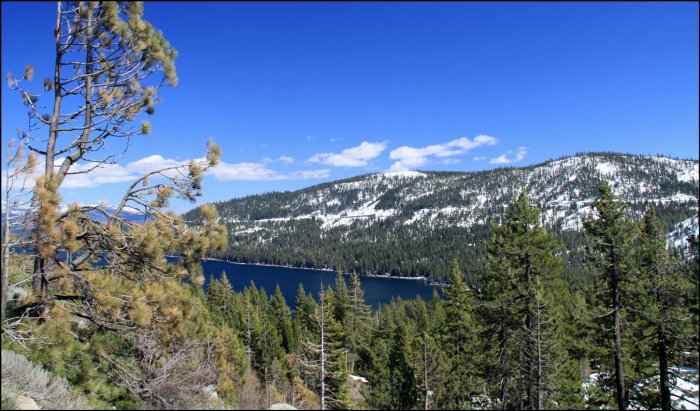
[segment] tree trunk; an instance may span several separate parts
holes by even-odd
[[[55,58],[54,77],[54,105],[50,124],[45,157],[45,169],[44,174],[47,179],[51,178],[54,172],[55,156],[55,150],[58,134],[62,96],[61,70],[63,53],[61,40],[61,1],[57,2],[57,12],[56,23],[54,32],[56,52]],[[43,272],[45,263],[41,257],[37,255],[35,258],[33,274],[32,289],[35,296],[44,296]],[[43,235],[37,224],[36,234],[35,253],[43,236]],[[40,207],[37,215],[43,214]]]
[[[6,202],[5,217],[3,224],[2,257],[1,291],[0,297],[1,299],[1,324],[4,324],[6,316],[6,309],[8,293],[9,259],[10,226],[9,221],[9,195]],[[7,172],[8,177],[6,187],[9,187],[9,169]]]
[[[505,411],[508,407],[507,405],[508,387],[508,378],[506,368],[508,361],[508,357],[506,351],[507,350],[506,343],[508,338],[506,329],[504,327],[501,331],[501,338],[500,345],[501,343],[500,364],[501,379],[500,384],[500,393],[501,409]]]
[[[663,411],[672,410],[671,394],[668,367],[668,361],[667,338],[664,327],[664,317],[665,309],[662,304],[660,292],[657,288],[656,293],[657,305],[660,309],[660,319],[657,325],[657,342],[659,366],[660,377],[659,384],[659,389],[661,396],[661,405]]]
[[[534,327],[533,322],[534,318],[533,307],[533,301],[535,298],[532,292],[533,287],[531,266],[527,252],[525,255],[525,271],[527,282],[527,290],[528,296],[526,314],[526,336],[525,340],[526,362],[526,400],[525,409],[534,409],[535,405],[534,400],[535,396],[534,367],[534,351],[533,337]]]
[[[619,279],[617,275],[616,258],[614,248],[612,249],[611,280],[611,285],[613,309],[614,340],[615,346],[615,372],[616,394],[618,409],[623,410],[627,408],[627,398],[625,387],[625,381],[622,357],[621,328],[620,307]]]
[[[321,294],[321,318],[320,325],[321,343],[320,350],[321,348],[320,357],[320,394],[321,410],[325,410],[325,356],[325,328],[324,307],[323,294]]]
[[[424,385],[424,410],[429,410],[429,392],[428,369],[428,361],[427,342],[427,338],[424,334],[423,341],[423,356],[424,364],[423,362],[424,367],[423,371]]]
[[[542,344],[543,346],[541,325],[542,323],[542,318],[541,311],[542,307],[540,300],[539,285],[536,294],[536,338],[537,358],[536,377],[535,386],[536,390],[535,393],[536,397],[535,399],[536,409],[540,410],[543,409],[543,397],[542,388],[544,384],[543,379],[544,369],[543,361]]]

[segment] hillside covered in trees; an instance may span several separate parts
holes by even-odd
[[[581,235],[583,219],[591,213],[591,205],[601,181],[609,182],[614,193],[629,203],[628,215],[638,218],[653,203],[666,231],[672,232],[678,224],[684,224],[686,234],[697,229],[698,195],[698,161],[611,153],[590,153],[559,159],[523,168],[502,168],[479,172],[408,172],[372,174],[318,185],[292,192],[278,192],[213,203],[229,233],[229,249],[217,256],[233,261],[321,268],[340,266],[346,269],[366,273],[429,277],[434,280],[444,280],[449,270],[449,262],[456,258],[468,274],[482,270],[485,259],[484,243],[490,232],[489,223],[500,221],[505,211],[522,189],[543,210],[542,221],[567,247],[566,275],[576,279],[587,275],[582,251],[585,241]],[[184,214],[185,220],[197,218],[198,210]]]
[[[406,172],[368,175],[288,193],[261,195],[199,208],[184,217],[167,210],[172,197],[193,201],[202,194],[204,173],[220,163],[221,149],[211,139],[200,158],[147,169],[126,186],[118,205],[62,204],[66,178],[115,164],[114,145],[151,133],[151,124],[142,117],[154,114],[160,87],[177,85],[176,51],[161,32],[145,19],[142,2],[90,2],[58,2],[54,32],[56,54],[53,67],[36,69],[44,78],[36,83],[34,66],[26,65],[22,76],[7,75],[7,82],[26,107],[29,123],[3,152],[2,303],[2,410],[33,402],[45,409],[266,409],[279,402],[301,409],[664,409],[698,406],[699,287],[700,270],[697,234],[684,232],[696,228],[698,161],[610,154],[579,155],[525,168],[508,168],[479,173]],[[365,303],[360,275],[353,273],[348,288],[341,272],[315,296],[299,287],[292,311],[278,288],[271,293],[253,284],[236,292],[224,275],[205,284],[201,261],[210,256],[316,266],[343,264],[349,270],[430,275],[446,281],[442,298],[436,290],[431,301],[397,299],[373,312]]]

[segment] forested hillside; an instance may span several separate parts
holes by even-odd
[[[499,222],[514,198],[523,190],[543,212],[542,221],[568,246],[566,277],[586,276],[581,251],[584,241],[580,234],[583,218],[591,213],[591,205],[601,181],[609,182],[614,193],[630,203],[629,215],[638,217],[653,203],[667,232],[677,229],[676,224],[683,223],[684,231],[697,230],[698,191],[698,161],[611,153],[592,153],[577,155],[522,168],[502,168],[479,172],[407,172],[371,174],[318,185],[294,192],[277,192],[214,203],[229,233],[229,250],[220,256],[237,262],[252,262],[320,268],[340,266],[344,269],[368,273],[429,277],[436,280],[443,280],[449,271],[449,262],[456,257],[469,276],[482,269],[485,253],[483,244],[490,234],[490,222]],[[185,220],[197,218],[197,209],[185,214]]]
[[[25,125],[3,149],[0,317],[2,358],[1,409],[337,409],[677,409],[698,407],[698,378],[700,254],[698,250],[698,161],[611,153],[582,154],[521,168],[504,168],[472,173],[414,171],[365,175],[291,192],[262,194],[200,207],[182,216],[168,210],[174,198],[195,203],[211,173],[227,168],[240,180],[240,165],[224,162],[221,147],[209,139],[204,152],[193,156],[190,145],[181,152],[185,162],[153,154],[123,166],[117,164],[130,149],[145,156],[131,140],[150,134],[161,88],[178,85],[175,61],[179,53],[144,16],[144,2],[78,2],[58,2],[47,28],[38,11],[3,19],[3,25],[23,34],[6,43],[22,51],[54,51],[47,68],[26,64],[22,75],[7,73],[7,85],[25,109],[18,121]],[[254,284],[234,291],[225,273],[210,273],[206,282],[202,262],[213,255],[239,261],[336,268],[335,284],[322,284],[314,296],[299,285],[293,310],[278,286],[272,293]],[[219,62],[233,45],[214,46],[231,25],[232,15],[213,12],[213,3],[185,4],[186,20],[168,3],[152,19],[179,27],[198,51],[216,51],[213,60],[193,52],[188,58],[209,64],[205,72],[185,67],[183,80],[210,78],[211,61]],[[429,299],[393,300],[373,311],[365,302],[361,273],[421,275],[446,282]],[[224,114],[207,108],[204,116],[192,110],[194,94],[184,93],[185,115],[153,123],[168,135],[175,127],[191,138],[184,121],[199,125]],[[114,206],[66,200],[76,191],[123,183]],[[356,149],[342,150],[352,164],[370,164],[389,144],[364,142]],[[464,154],[478,142],[463,138],[437,147],[442,155]],[[52,40],[49,49],[21,41],[35,29]],[[250,22],[280,45],[276,25]],[[257,56],[271,54],[237,31]],[[307,173],[276,174],[260,164],[258,168],[282,180]],[[216,29],[216,35],[202,35],[199,20]],[[333,154],[320,153],[313,158],[325,164]],[[194,82],[212,101],[211,87]],[[230,111],[235,101],[215,105]],[[295,159],[282,156],[279,160],[291,166]],[[152,148],[174,143],[158,140]],[[398,151],[425,151],[404,146]],[[219,129],[208,124],[203,133]]]

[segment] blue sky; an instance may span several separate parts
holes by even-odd
[[[698,4],[693,2],[592,3],[306,3],[146,2],[144,16],[180,51],[176,62],[179,86],[160,90],[163,101],[152,118],[153,134],[133,139],[119,167],[68,185],[61,190],[65,201],[117,203],[128,183],[146,163],[166,164],[202,156],[208,138],[212,138],[223,148],[222,166],[204,180],[203,202],[223,200],[248,194],[301,188],[309,185],[370,172],[407,169],[473,171],[503,166],[522,166],[584,151],[615,151],[698,159]],[[55,3],[2,3],[2,72],[22,73],[26,63],[33,63],[38,80],[52,73]],[[27,122],[20,96],[2,85],[2,144]],[[189,203],[173,202],[176,212],[190,209]]]

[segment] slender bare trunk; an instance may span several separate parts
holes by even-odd
[[[540,300],[539,285],[538,287],[536,297],[536,344],[537,354],[536,377],[535,385],[536,387],[535,395],[536,395],[535,401],[536,405],[536,409],[540,410],[543,409],[543,395],[542,391],[543,383],[543,378],[542,337],[541,323],[542,321],[541,311],[542,307]]]
[[[423,341],[423,361],[424,359],[423,365],[424,365],[423,369],[424,389],[424,410],[429,410],[429,392],[428,367],[428,357],[427,342],[427,338],[424,334]]]
[[[534,402],[535,395],[534,366],[534,362],[533,353],[534,355],[533,338],[534,327],[533,323],[534,319],[532,305],[535,298],[532,291],[533,287],[531,264],[530,263],[528,254],[526,253],[525,257],[526,261],[525,268],[525,272],[527,280],[527,290],[528,296],[526,318],[526,326],[527,334],[525,339],[526,347],[526,409],[532,409],[535,407]]]
[[[660,376],[659,385],[659,389],[661,396],[661,404],[662,410],[666,411],[672,409],[671,395],[668,366],[668,355],[666,331],[664,327],[665,315],[665,308],[661,300],[660,290],[656,289],[656,295],[657,305],[660,311],[660,319],[657,324],[657,344]]]
[[[55,161],[55,153],[57,140],[62,99],[61,66],[63,53],[61,41],[61,2],[58,0],[56,23],[54,32],[56,52],[55,58],[54,77],[54,103],[52,115],[50,123],[45,158],[45,170],[44,174],[48,181],[53,177]],[[44,269],[45,263],[41,257],[37,255],[34,262],[32,288],[34,295],[43,297],[46,290],[44,276]],[[35,231],[36,239],[35,247],[38,248],[45,235],[37,223]],[[41,205],[39,204],[38,216],[44,214],[41,209]]]
[[[320,386],[321,386],[320,390],[321,410],[325,410],[325,369],[325,318],[323,293],[321,296],[321,318],[320,325],[321,341],[320,350],[321,348],[320,357]]]
[[[2,263],[1,286],[1,311],[1,324],[4,324],[6,316],[6,309],[8,293],[8,286],[9,266],[10,258],[9,254],[10,234],[9,213],[10,199],[9,191],[10,183],[10,173],[7,169],[6,180],[6,189],[5,202],[6,206],[3,224],[2,245]]]
[[[500,371],[501,375],[500,388],[500,393],[501,409],[504,410],[508,408],[507,402],[508,392],[508,376],[506,370],[509,360],[506,352],[507,348],[506,346],[508,337],[507,332],[505,328],[501,329],[500,354]]]
[[[615,347],[615,372],[616,394],[618,409],[623,410],[627,409],[627,398],[625,386],[625,379],[622,358],[621,327],[620,304],[619,281],[615,251],[613,246],[611,250],[611,284],[613,311],[614,341]]]

